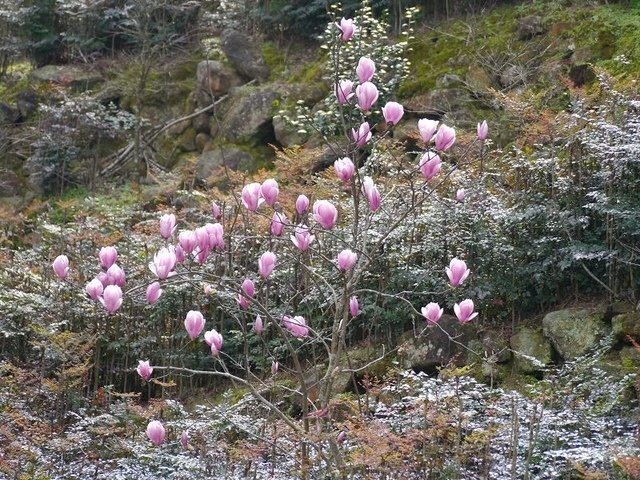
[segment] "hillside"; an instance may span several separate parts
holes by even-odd
[[[640,358],[640,270],[640,105],[636,86],[640,68],[640,8],[633,2],[564,2],[350,1],[325,8],[324,2],[270,1],[0,2],[0,265],[0,478],[258,478],[639,478],[640,453],[635,436]]]

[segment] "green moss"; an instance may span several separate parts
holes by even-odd
[[[270,79],[275,80],[281,76],[285,69],[285,58],[280,47],[273,42],[266,42],[262,44],[262,55],[270,71]]]

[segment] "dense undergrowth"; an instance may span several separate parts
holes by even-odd
[[[344,190],[336,189],[332,171],[310,175],[323,149],[280,149],[272,171],[232,172],[213,189],[194,181],[194,166],[187,158],[172,172],[157,174],[155,185],[131,184],[126,177],[99,179],[88,166],[132,134],[142,106],[147,122],[182,113],[184,99],[194,88],[197,61],[223,56],[207,37],[194,50],[151,72],[142,91],[133,87],[141,72],[135,61],[109,71],[108,84],[123,94],[116,109],[104,109],[91,99],[65,93],[50,85],[36,88],[58,104],[40,110],[26,129],[30,154],[45,165],[84,155],[87,162],[40,198],[33,198],[17,213],[9,203],[0,207],[0,447],[0,473],[10,478],[202,478],[213,474],[233,478],[296,478],[307,468],[312,475],[324,475],[322,458],[307,464],[293,453],[301,441],[241,390],[226,381],[168,373],[144,384],[134,370],[138,360],[204,370],[216,368],[209,351],[189,342],[180,321],[196,304],[225,336],[225,356],[244,359],[281,407],[299,419],[299,407],[289,393],[297,388],[290,355],[280,337],[248,335],[252,321],[239,310],[236,298],[195,279],[193,285],[167,288],[157,308],[147,306],[142,289],[129,293],[129,301],[117,316],[106,315],[78,289],[96,275],[95,254],[103,246],[116,244],[131,281],[141,281],[159,243],[156,233],[159,214],[171,212],[188,228],[210,221],[211,200],[217,200],[228,213],[240,203],[235,193],[246,182],[276,176],[280,185],[292,191],[281,196],[282,205],[291,212],[298,192],[314,190],[316,197],[334,200],[343,215],[348,211]],[[400,83],[397,98],[417,106],[449,76],[470,100],[458,126],[468,127],[471,119],[489,118],[492,140],[481,144],[463,132],[448,159],[453,167],[468,158],[438,189],[433,202],[416,209],[409,222],[382,242],[360,293],[361,316],[354,320],[345,346],[393,344],[425,321],[407,310],[408,301],[417,312],[427,297],[450,309],[461,292],[477,300],[480,328],[500,326],[511,332],[520,322],[556,306],[598,300],[636,304],[639,286],[638,249],[640,242],[640,109],[635,82],[640,66],[640,12],[628,6],[534,2],[494,8],[485,14],[430,25],[423,16],[407,41],[409,63],[387,63]],[[380,478],[401,473],[402,478],[558,478],[575,475],[622,479],[637,459],[629,403],[639,361],[627,360],[628,377],[611,376],[592,360],[600,360],[610,346],[557,370],[551,369],[524,395],[487,388],[449,368],[437,380],[405,371],[388,361],[378,378],[360,380],[353,393],[335,397],[335,428],[348,432],[344,452],[354,478]],[[371,243],[406,202],[396,181],[418,152],[414,118],[370,152],[361,173],[376,176],[385,201],[384,214],[371,222]],[[273,80],[323,84],[327,57],[275,35],[262,49]],[[458,292],[449,291],[441,267],[454,257],[464,258],[475,273]],[[28,69],[21,63],[9,68],[0,88],[3,100],[12,101],[28,83]],[[150,418],[164,419],[170,441],[159,450],[144,444],[142,431]],[[299,307],[319,332],[330,330],[320,294]],[[69,284],[56,281],[49,263],[64,251],[75,266]],[[237,269],[247,268],[264,246],[248,240],[238,251]],[[539,16],[540,32],[525,40],[515,36],[522,17]],[[249,238],[268,227],[268,219],[251,220],[231,215]],[[299,348],[307,367],[324,363],[323,350],[310,343]],[[568,73],[575,64],[588,66],[594,78],[577,86]],[[283,370],[274,378],[265,351],[275,352]],[[205,266],[202,276],[219,274],[222,261]],[[183,429],[191,433],[189,446],[182,450],[177,441]],[[501,76],[507,67],[515,67],[512,84]],[[465,202],[454,199],[458,188],[465,188]],[[296,285],[285,285],[280,294],[284,298]],[[317,442],[325,442],[329,433],[319,432]],[[392,100],[396,84],[385,93]],[[403,292],[396,297],[375,292]],[[315,60],[298,66],[301,57]],[[197,392],[203,401],[188,401]],[[20,163],[13,157],[3,167]],[[93,114],[79,123],[79,114]],[[327,279],[333,273],[317,269]]]

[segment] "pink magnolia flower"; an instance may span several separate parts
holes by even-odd
[[[116,248],[112,246],[108,246],[106,247],[102,247],[99,253],[99,257],[100,263],[103,269],[107,270],[116,262],[118,255]]]
[[[351,270],[354,266],[357,260],[357,254],[349,249],[345,249],[338,254],[337,259],[337,263],[340,270],[346,271]]]
[[[156,302],[160,297],[162,293],[162,290],[159,282],[156,281],[149,285],[146,290],[146,297],[147,303],[152,304]]]
[[[340,180],[346,183],[349,182],[355,173],[355,166],[349,157],[345,157],[334,162],[334,167],[337,175]]]
[[[353,36],[356,30],[356,26],[354,24],[352,19],[348,19],[342,18],[339,24],[337,22],[336,25],[341,32],[341,36],[340,37],[342,41],[349,41]]]
[[[309,199],[306,195],[302,194],[300,195],[299,195],[296,201],[295,208],[296,206],[296,212],[300,215],[304,214],[308,209],[310,203]]]
[[[378,98],[379,94],[378,90],[374,84],[368,81],[367,81],[356,87],[356,95],[358,107],[363,111],[369,111]]]
[[[85,290],[86,292],[92,300],[96,300],[102,295],[104,287],[102,283],[99,279],[95,278],[86,285]]]
[[[258,261],[259,273],[265,279],[270,276],[274,269],[276,263],[276,259],[277,259],[275,254],[269,251],[263,253]]]
[[[305,318],[301,316],[295,316],[292,318],[288,316],[283,316],[282,320],[284,325],[289,331],[292,335],[299,338],[304,337],[308,335],[309,330],[307,326]]]
[[[360,313],[359,304],[358,298],[355,296],[351,296],[353,297],[350,297],[349,305],[350,311],[351,316],[354,317],[358,315]]]
[[[108,278],[106,273],[105,272],[101,272],[97,274],[96,279],[97,279],[102,283],[103,287],[106,287],[108,284]]]
[[[64,279],[67,275],[69,270],[69,261],[67,255],[59,255],[54,261],[52,266],[55,273],[60,279]]]
[[[113,264],[106,272],[107,278],[107,284],[112,285],[117,285],[122,288],[126,282],[126,276],[124,271],[117,264]]]
[[[103,296],[99,299],[102,304],[109,313],[112,314],[118,310],[122,304],[123,300],[122,296],[123,296],[121,288],[117,285],[107,285],[103,292]]]
[[[284,213],[279,212],[275,211],[272,217],[270,229],[271,233],[275,236],[281,236],[284,230],[285,225],[287,224],[288,220]]]
[[[262,184],[260,189],[260,193],[262,197],[269,206],[274,206],[277,199],[279,192],[278,182],[274,179],[266,179]]]
[[[199,227],[195,229],[195,233],[197,244],[197,252],[201,252],[205,250],[209,251],[210,249],[209,233],[205,227]]]
[[[192,340],[199,336],[203,329],[205,325],[205,320],[201,312],[192,310],[187,313],[184,323],[187,332]]]
[[[445,269],[450,282],[451,286],[456,287],[462,284],[469,275],[470,271],[467,267],[465,262],[457,258],[453,258],[450,262],[450,266]]]
[[[255,212],[261,204],[262,200],[260,196],[261,186],[259,183],[256,182],[245,185],[242,191],[241,197],[243,205],[250,211]]]
[[[274,375],[278,372],[279,368],[279,363],[276,361],[272,361],[271,371],[272,375]]]
[[[466,323],[470,321],[475,318],[478,314],[476,311],[474,314],[474,304],[471,299],[467,299],[459,303],[454,304],[454,311],[458,320],[462,323]]]
[[[339,104],[343,105],[347,104],[349,100],[353,95],[353,82],[349,80],[340,80],[336,86],[336,96]]]
[[[225,245],[224,236],[224,230],[221,224],[216,222],[215,224],[207,223],[204,227],[208,235],[208,247],[213,250],[224,250]]]
[[[186,450],[188,447],[189,442],[190,438],[188,433],[187,431],[183,431],[180,438],[180,441],[182,448]]]
[[[219,205],[214,201],[213,201],[211,205],[211,210],[213,217],[217,220],[219,220],[222,216],[222,211]]]
[[[455,198],[456,200],[457,201],[461,203],[464,202],[465,198],[465,190],[461,188],[457,190]]]
[[[241,286],[242,290],[247,297],[252,299],[255,295],[255,286],[254,282],[250,279],[246,278],[243,282]]]
[[[376,71],[375,64],[372,60],[366,57],[361,57],[356,68],[356,73],[361,84],[371,81]]]
[[[183,250],[187,254],[191,254],[195,248],[198,242],[196,236],[195,232],[188,230],[184,231],[181,231],[178,236],[178,241]]]
[[[209,284],[205,284],[204,289],[203,288],[205,295],[213,295],[215,292],[215,290],[213,286]]]
[[[174,214],[166,214],[161,217],[160,222],[160,233],[163,238],[168,239],[172,236],[175,230],[176,226],[176,218]]]
[[[418,127],[419,133],[422,139],[425,143],[429,143],[433,138],[438,126],[439,122],[435,120],[425,119],[418,120]]]
[[[244,296],[240,294],[238,294],[236,299],[239,306],[242,310],[247,310],[249,307],[249,303],[248,299]]]
[[[338,213],[336,208],[333,204],[328,201],[324,200],[321,200],[314,202],[313,209],[314,219],[324,228],[328,230],[332,229],[335,225],[337,221]]]
[[[421,308],[422,314],[428,322],[428,326],[432,326],[436,324],[440,319],[443,313],[443,309],[435,302],[432,302]]]
[[[352,139],[357,145],[361,147],[365,145],[371,139],[372,135],[369,124],[368,122],[364,122],[359,126],[358,130],[352,128]]]
[[[419,167],[424,177],[429,180],[436,176],[440,170],[442,162],[439,156],[435,152],[431,151],[427,151],[421,158],[419,162]]]
[[[404,113],[404,110],[402,105],[396,102],[388,102],[382,109],[383,115],[387,123],[394,126],[398,124],[402,118]]]
[[[381,201],[381,196],[378,190],[371,177],[366,176],[363,180],[362,185],[362,189],[367,199],[371,211],[376,211],[380,207]]]
[[[438,130],[434,138],[436,149],[443,151],[447,150],[455,143],[456,137],[455,130],[452,128],[444,124],[442,124]]]
[[[171,249],[162,247],[154,256],[154,261],[149,263],[150,270],[160,279],[165,279],[175,274],[173,270],[177,262],[175,252]]]
[[[181,245],[178,245],[174,247],[174,252],[176,259],[176,263],[182,264],[184,262],[185,258],[185,253]]]
[[[149,361],[145,361],[139,360],[139,364],[136,370],[140,377],[147,381],[151,378],[153,371],[153,367],[151,366]]]
[[[211,346],[214,345],[219,352],[222,349],[223,343],[223,338],[221,334],[214,329],[205,332],[204,337],[206,343]]]
[[[291,239],[295,246],[301,251],[306,251],[310,245],[315,239],[315,236],[311,234],[309,228],[304,225],[298,225],[295,229],[294,235],[291,235]]]
[[[263,332],[264,330],[264,326],[263,321],[260,315],[257,315],[254,324],[254,328],[255,332],[259,334]]]
[[[482,122],[477,124],[477,133],[478,139],[482,141],[486,140],[486,139],[488,135],[488,125],[486,119]]]
[[[346,440],[347,436],[345,431],[341,431],[337,436],[336,438],[336,442],[339,444],[343,444]]]
[[[158,446],[164,443],[165,439],[165,429],[161,422],[157,421],[152,421],[147,425],[146,433],[149,439],[154,445]]]

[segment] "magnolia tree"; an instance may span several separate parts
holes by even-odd
[[[330,471],[343,465],[340,446],[348,436],[334,427],[331,402],[336,378],[347,371],[344,360],[348,331],[361,314],[361,298],[368,295],[393,296],[406,303],[407,311],[424,317],[426,335],[436,327],[445,309],[434,301],[417,304],[425,295],[413,298],[367,287],[367,278],[390,236],[413,218],[460,165],[446,162],[456,141],[456,130],[440,122],[421,118],[416,125],[425,149],[409,162],[404,155],[395,155],[392,148],[382,148],[404,115],[403,105],[391,100],[380,106],[375,59],[362,56],[351,69],[349,77],[336,80],[334,100],[342,113],[342,135],[349,140],[344,150],[334,145],[335,192],[327,198],[316,198],[316,191],[296,192],[294,204],[283,200],[276,178],[246,184],[234,194],[234,204],[211,203],[211,221],[192,229],[180,228],[183,222],[172,213],[163,214],[159,220],[157,249],[145,275],[133,272],[144,282],[131,286],[118,258],[117,246],[106,246],[99,251],[96,277],[85,285],[86,296],[102,305],[109,316],[118,316],[126,302],[139,302],[142,296],[150,306],[162,304],[164,291],[186,285],[218,297],[225,316],[232,319],[244,337],[278,338],[283,349],[272,348],[270,342],[264,341],[263,360],[270,363],[271,379],[259,374],[245,352],[244,359],[225,354],[225,334],[197,308],[186,312],[183,320],[189,343],[200,343],[216,360],[214,369],[200,370],[140,358],[137,373],[147,382],[159,371],[224,377],[248,388],[255,397],[299,437],[303,472],[309,467],[310,447]],[[273,377],[285,372],[299,379],[302,417],[300,422],[273,403],[265,392],[273,385]],[[304,378],[309,366],[303,352],[311,345],[324,350],[324,364],[317,391],[312,395]],[[451,290],[461,286],[471,273],[462,259],[452,257],[449,266],[437,266],[448,277]],[[358,37],[358,24],[344,18],[335,25],[335,54]],[[461,324],[477,317],[472,299],[462,297],[452,309]],[[158,419],[149,423],[146,433],[153,445],[165,443],[165,428]],[[73,265],[63,254],[52,263],[56,275],[64,281]],[[480,143],[488,136],[485,122],[479,124],[477,133]],[[463,187],[454,194],[458,202],[466,201]],[[179,441],[186,445],[190,435],[185,431]],[[242,260],[257,251],[251,262]]]

